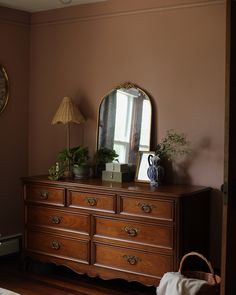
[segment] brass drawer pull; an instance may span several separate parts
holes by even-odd
[[[96,198],[86,198],[87,203],[91,206],[96,206],[98,201]]]
[[[142,260],[139,258],[140,257],[129,255],[124,255],[123,258],[131,265],[135,265]]]
[[[138,204],[139,208],[141,208],[142,211],[146,213],[151,213],[153,208],[157,207],[156,206],[145,203],[140,203]]]
[[[133,237],[137,236],[137,235],[139,231],[138,229],[130,226],[126,226],[125,225],[124,230],[129,236]]]
[[[59,242],[55,240],[54,239],[51,243],[51,248],[55,250],[59,250],[60,248],[61,247]]]
[[[40,191],[40,198],[43,200],[47,200],[49,195],[50,194],[46,191],[42,191],[41,193]]]
[[[51,216],[50,219],[53,224],[60,224],[62,220],[62,217],[56,216]]]

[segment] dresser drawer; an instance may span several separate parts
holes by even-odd
[[[153,199],[138,198],[125,196],[121,196],[121,214],[124,214],[138,216],[144,216],[150,218],[160,219],[172,221],[174,220],[174,203],[173,201]]]
[[[115,213],[116,209],[116,195],[114,194],[91,193],[90,192],[76,191],[75,191],[69,190],[68,193],[68,206],[71,207],[79,208],[84,209],[88,209],[107,212]]]
[[[61,188],[56,188],[47,186],[29,185],[27,186],[26,187],[26,200],[28,201],[40,203],[50,204],[60,206],[64,206],[65,204],[65,189]]]
[[[153,277],[161,278],[165,272],[171,271],[173,268],[173,260],[172,256],[164,255],[157,253],[153,253],[140,251],[121,247],[111,246],[103,244],[95,243],[95,265],[103,267],[108,268],[139,274],[149,275]]]
[[[100,236],[108,237],[109,238],[120,239],[139,243],[144,244],[172,249],[173,247],[173,228],[167,226],[159,225],[148,223],[140,223],[133,221],[120,220],[116,219],[111,219],[100,217],[95,217],[95,235]]]
[[[90,220],[89,215],[73,213],[69,212],[65,212],[61,210],[54,209],[43,207],[31,206],[27,206],[27,221],[28,225],[35,225],[40,226],[51,227],[55,229],[64,230],[88,234],[90,233]]]
[[[60,236],[60,235],[46,233],[35,231],[27,231],[26,236],[26,249],[32,251],[39,253],[46,254],[53,256],[60,257],[66,259],[87,263],[89,262],[89,241],[79,240]]]

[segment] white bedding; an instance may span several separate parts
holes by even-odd
[[[178,272],[168,272],[166,273],[165,273],[160,282],[159,286],[157,287],[156,294],[159,295],[192,295],[197,294],[197,293],[200,289],[206,282],[203,280],[194,279],[186,278],[180,273]]]
[[[16,293],[12,291],[6,289],[0,288],[0,295],[21,295],[18,293]]]

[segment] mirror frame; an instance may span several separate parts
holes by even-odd
[[[7,73],[5,69],[1,64],[0,66],[0,73],[1,71],[0,80],[0,87],[3,85],[3,88],[0,88],[0,100],[1,101],[4,103],[0,104],[0,114],[2,113],[6,106],[8,102],[9,96],[9,81]],[[2,91],[2,95],[1,93]]]
[[[131,82],[125,82],[120,84],[119,84],[106,93],[101,99],[100,102],[98,109],[97,120],[96,141],[96,152],[98,149],[99,129],[99,128],[100,108],[103,101],[105,97],[106,97],[111,93],[116,90],[123,89],[128,90],[132,88],[134,88],[141,92],[144,95],[148,97],[151,107],[150,127],[150,132],[149,147],[149,151],[151,147],[152,138],[151,140],[152,134],[152,129],[151,131],[152,126],[153,114],[153,107],[151,95],[145,90],[141,88],[137,85]],[[138,157],[137,157],[135,165],[137,166],[138,162]],[[140,151],[138,152],[142,152],[144,151]]]

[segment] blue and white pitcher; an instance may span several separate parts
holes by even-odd
[[[158,187],[161,183],[163,179],[164,175],[164,168],[160,165],[160,161],[161,161],[160,157],[156,155],[150,155],[149,154],[148,159],[149,166],[147,170],[147,175],[150,180],[150,182],[151,186]]]

